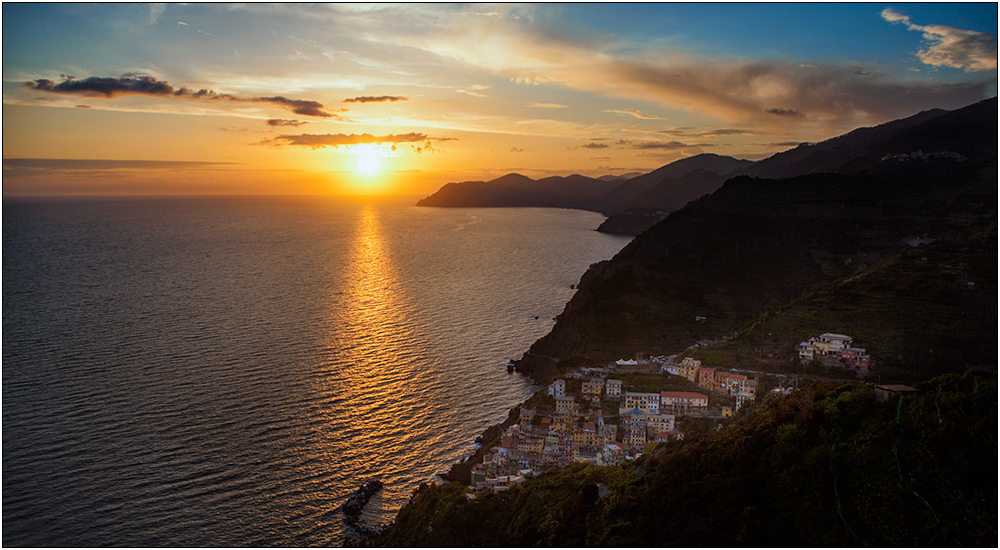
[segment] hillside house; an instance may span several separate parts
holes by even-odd
[[[673,414],[685,414],[691,411],[705,411],[708,407],[709,396],[694,392],[672,391],[663,391],[660,394],[662,412]]]
[[[880,403],[895,403],[904,395],[919,392],[919,390],[905,385],[878,385],[875,387],[876,401]]]
[[[697,382],[699,371],[701,367],[701,361],[690,357],[685,357],[677,368],[677,374],[687,379],[692,382]]]
[[[675,416],[671,414],[647,414],[645,417],[648,438],[657,439],[658,434],[673,431],[675,424]]]
[[[815,356],[816,351],[814,346],[816,339],[811,337],[810,340],[806,341],[800,342],[798,346],[798,352],[800,360],[813,360]]]
[[[697,382],[698,386],[708,390],[716,390],[716,368],[701,368],[698,373],[698,378]]]
[[[565,380],[559,379],[550,384],[547,390],[548,395],[555,397],[562,397],[566,395],[566,385]]]
[[[847,347],[841,351],[841,357],[844,359],[846,368],[853,370],[858,373],[863,374],[867,374],[870,364],[870,357],[864,348]]]
[[[658,414],[659,412],[661,398],[659,393],[626,392],[625,397],[619,408],[619,414],[623,414],[629,411],[636,409],[644,413]]]
[[[619,400],[622,396],[622,381],[615,379],[609,379],[605,381],[605,398],[613,400]]]
[[[841,350],[850,346],[852,338],[846,335],[833,333],[824,333],[817,339],[813,345],[814,349],[822,355],[839,355]]]
[[[576,414],[580,412],[579,404],[574,396],[570,395],[565,395],[555,397],[557,411],[566,411],[572,414]]]
[[[581,395],[584,399],[584,400],[593,402],[595,400],[599,401],[604,389],[605,382],[601,380],[583,381],[581,388]]]
[[[755,394],[747,392],[738,392],[734,394],[736,399],[736,408],[738,409],[746,403],[752,403],[755,398]]]

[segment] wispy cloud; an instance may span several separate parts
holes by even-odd
[[[909,16],[897,12],[887,7],[881,13],[882,18],[891,23],[903,23],[909,30],[923,32],[923,38],[930,44],[927,48],[919,51],[916,55],[926,65],[960,68],[968,72],[994,70],[998,67],[997,60],[998,56],[996,35],[967,30],[958,29],[942,25],[918,25],[911,22]]]
[[[524,151],[525,150],[520,148],[514,147],[512,146],[510,150],[511,153],[523,153]]]
[[[302,146],[311,148],[334,147],[367,144],[388,144],[422,142],[433,140],[440,141],[449,140],[455,138],[431,138],[423,133],[411,133],[395,135],[376,136],[366,133],[364,134],[315,134],[281,135],[265,142],[280,145],[287,145]]]
[[[384,95],[382,96],[361,96],[353,98],[344,99],[341,103],[376,103],[387,102],[408,101],[409,98],[401,96],[394,96]]]
[[[882,66],[856,62],[817,62],[786,59],[765,59],[750,61],[738,57],[683,54],[661,49],[637,47],[623,48],[612,39],[568,39],[564,33],[545,28],[538,20],[505,18],[479,18],[475,20],[457,17],[447,21],[435,36],[409,36],[406,43],[525,85],[551,85],[662,105],[669,109],[720,118],[730,124],[773,130],[828,133],[865,124],[880,123],[933,106],[956,107],[982,99],[995,81],[968,81],[945,83],[938,80],[901,79],[886,73]],[[995,65],[995,53],[992,61],[982,60],[983,66]],[[944,51],[943,44],[925,56]],[[956,33],[944,33],[939,36],[958,37]],[[616,109],[621,114],[637,115]],[[795,111],[800,117],[787,116]],[[782,110],[786,116],[776,116]]]
[[[556,103],[541,103],[534,102],[527,104],[528,107],[537,108],[568,108],[568,106]]]
[[[656,131],[655,133],[676,137],[715,137],[733,135],[765,135],[766,132],[756,130],[733,128],[724,128],[698,131],[694,131],[690,128],[672,128],[674,129],[660,130]]]
[[[645,114],[638,110],[634,109],[625,109],[621,110],[605,110],[602,112],[621,114],[625,114],[633,116],[640,119],[644,119],[661,120],[661,117],[653,115]]]
[[[716,145],[705,143],[687,143],[676,141],[662,142],[648,141],[619,140],[615,143],[621,147],[642,150],[681,150],[705,147],[712,147]]]
[[[474,85],[467,88],[460,89],[456,89],[456,92],[462,93],[476,97],[488,97],[487,94],[482,93],[482,91],[487,90],[492,87],[488,85]]]
[[[176,88],[166,81],[161,81],[152,76],[127,74],[120,77],[90,77],[83,79],[68,77],[58,83],[48,79],[39,79],[25,83],[24,87],[36,91],[51,93],[110,99],[121,96],[134,95],[209,101],[223,101],[247,103],[272,104],[303,116],[326,118],[339,116],[324,110],[323,104],[315,101],[298,99],[292,99],[281,96],[263,97],[242,97],[229,94],[219,94],[209,89],[192,90],[186,87]]]
[[[22,158],[3,158],[2,162],[5,175],[13,177],[75,174],[88,175],[155,170],[185,171],[238,166],[243,163],[199,161],[135,160],[97,159]]]

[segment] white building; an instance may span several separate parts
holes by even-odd
[[[555,397],[565,397],[566,393],[566,385],[564,380],[559,379],[551,383],[548,387],[547,391],[548,395]]]

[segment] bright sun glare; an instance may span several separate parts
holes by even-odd
[[[377,157],[369,153],[368,155],[360,156],[358,160],[357,169],[362,172],[370,174],[376,172],[379,168],[379,163]]]

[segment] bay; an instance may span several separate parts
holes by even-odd
[[[343,542],[346,528],[336,508],[363,480],[378,476],[386,485],[363,516],[371,524],[390,520],[418,486],[470,452],[473,438],[533,392],[531,381],[503,368],[549,330],[590,263],[612,257],[629,239],[594,232],[604,217],[594,213],[552,209],[441,209],[412,207],[412,202],[318,197],[249,197],[245,198],[3,199],[3,544],[13,546],[331,546]]]

